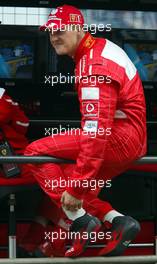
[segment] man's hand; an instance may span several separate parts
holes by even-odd
[[[65,209],[73,212],[76,211],[82,207],[83,200],[79,200],[74,197],[71,195],[66,191],[64,191],[62,195],[61,200],[62,205]]]

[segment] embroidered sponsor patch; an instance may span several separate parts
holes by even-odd
[[[81,22],[81,16],[77,14],[69,14],[70,22]]]
[[[97,132],[98,128],[98,121],[88,120],[86,120],[85,123],[83,130],[90,132]]]
[[[84,117],[98,117],[99,115],[99,103],[97,102],[87,103],[89,102],[82,102],[82,113]]]
[[[87,67],[86,64],[87,59],[87,55],[84,55],[82,58],[82,60],[80,62],[81,76],[83,72],[84,74],[85,72]]]
[[[82,100],[99,100],[99,88],[97,87],[82,87],[81,92],[82,90]]]

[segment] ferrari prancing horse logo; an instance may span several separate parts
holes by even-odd
[[[7,155],[7,153],[6,149],[2,149],[1,152],[2,155],[5,156]]]

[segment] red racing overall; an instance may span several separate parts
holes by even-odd
[[[30,164],[30,168],[34,176],[42,188],[56,204],[59,208],[61,195],[65,189],[76,198],[81,199],[88,203],[93,200],[92,204],[102,216],[113,208],[106,202],[103,206],[100,201],[100,207],[96,197],[99,191],[99,188],[91,192],[90,183],[86,187],[82,184],[85,179],[88,183],[93,179],[99,180],[102,179],[105,181],[111,179],[127,169],[137,159],[146,154],[146,119],[145,100],[141,81],[135,67],[124,51],[112,42],[106,39],[93,38],[88,32],[80,43],[75,56],[76,67],[75,71],[76,81],[76,88],[80,103],[80,110],[82,115],[81,128],[74,132],[64,135],[58,134],[40,139],[30,144],[26,150],[25,155],[47,155],[59,158],[71,159],[76,160],[76,165],[54,164]],[[50,183],[56,179],[75,180],[79,180],[77,186],[67,186],[63,189],[58,185],[56,187],[46,184],[47,180]]]

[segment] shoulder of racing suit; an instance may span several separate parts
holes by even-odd
[[[9,123],[10,129],[11,127],[15,130],[20,133],[25,134],[27,131],[29,124],[29,120],[17,102],[16,102],[7,94],[5,89],[0,87],[0,123],[4,125],[5,123],[5,125]]]
[[[94,45],[87,53],[83,55],[79,62],[76,66],[75,75],[80,77],[81,78],[82,78],[93,75],[106,76],[110,77],[113,80],[117,82],[121,85],[123,86],[126,82],[130,80],[131,81],[135,76],[137,72],[136,68],[123,49],[122,50],[119,46],[112,42],[107,39],[96,38],[96,41]]]

